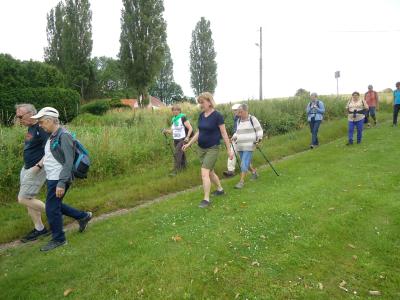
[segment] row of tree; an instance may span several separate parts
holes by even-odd
[[[123,6],[121,17],[120,50],[117,59],[106,57],[91,57],[93,44],[92,35],[92,14],[89,0],[63,0],[47,14],[47,36],[48,44],[44,51],[45,62],[54,66],[64,74],[66,85],[78,91],[84,99],[107,97],[138,97],[144,106],[150,94],[159,98],[167,104],[185,99],[182,89],[174,80],[173,71],[173,63],[169,47],[167,43],[166,23],[163,16],[164,10],[163,0],[123,0]],[[191,83],[195,96],[204,91],[214,92],[217,84],[217,65],[215,60],[216,56],[210,23],[205,18],[201,18],[192,33],[192,42],[190,48],[190,61]]]

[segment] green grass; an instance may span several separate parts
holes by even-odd
[[[132,170],[132,174],[122,175],[111,178],[106,178],[101,181],[83,183],[78,181],[79,185],[73,186],[67,195],[65,201],[79,208],[90,210],[97,214],[113,211],[122,208],[134,207],[139,204],[163,195],[202,184],[199,174],[199,163],[196,153],[190,149],[189,156],[190,166],[185,172],[174,178],[167,176],[172,168],[172,159],[168,160],[168,156],[159,160],[155,159],[152,167],[137,166]],[[0,243],[11,241],[19,238],[31,229],[32,225],[25,208],[15,202],[1,204],[0,215]],[[310,141],[309,128],[305,128],[283,135],[273,137],[263,143],[262,147],[270,159],[275,160],[307,149]],[[347,128],[346,120],[324,122],[320,130],[320,143],[327,143],[345,135]],[[226,168],[226,153],[222,151],[216,167],[217,173],[221,174]],[[256,166],[266,163],[260,155],[256,152],[254,160]],[[388,119],[390,114],[380,114],[381,120]],[[43,192],[40,199],[44,199]],[[163,150],[168,153],[168,149]],[[130,168],[129,163],[126,168]]]
[[[233,189],[237,178],[223,182],[227,191],[227,196],[214,199],[213,208],[202,210],[197,207],[202,191],[189,192],[129,214],[93,224],[84,234],[67,233],[69,244],[50,253],[41,253],[37,250],[43,242],[0,252],[0,289],[4,299],[62,299],[65,289],[72,289],[70,299],[319,299],[368,299],[370,289],[382,292],[381,299],[400,299],[400,242],[398,235],[400,228],[400,211],[398,175],[398,153],[400,132],[386,123],[366,131],[363,144],[346,148],[344,138],[322,146],[318,150],[305,152],[275,164],[282,176],[277,178],[269,168],[262,171],[259,181],[249,182],[241,192]],[[284,148],[299,147],[299,141],[306,138],[305,132],[291,137],[278,137]],[[345,127],[344,122],[321,128],[326,143],[328,133]],[[276,146],[269,153],[276,157],[284,155],[278,141],[270,143]],[[338,286],[344,279],[348,292],[341,290]],[[182,239],[176,242],[171,238],[178,236]],[[128,186],[125,193],[132,195]]]

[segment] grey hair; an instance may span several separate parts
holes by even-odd
[[[240,109],[247,112],[248,110],[249,109],[247,104],[240,104],[239,109]]]
[[[37,114],[37,111],[34,105],[28,103],[24,103],[22,104],[16,104],[15,107],[16,110],[23,108],[26,109],[27,112],[33,114],[33,115]]]
[[[319,97],[318,96],[318,94],[314,92],[310,94],[312,95],[311,96]]]
[[[60,122],[58,118],[50,116],[44,116],[40,119],[46,120],[44,119],[48,119],[50,120],[55,124],[57,125],[61,123]]]

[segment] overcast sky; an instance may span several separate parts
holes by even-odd
[[[217,102],[225,102],[258,97],[259,83],[259,50],[255,44],[259,39],[258,27],[263,26],[263,39],[264,75],[263,86],[265,98],[293,95],[299,87],[322,94],[336,94],[335,70],[340,70],[342,75],[339,82],[340,93],[350,93],[355,90],[365,91],[368,84],[373,84],[377,91],[394,85],[395,81],[400,81],[398,56],[400,52],[400,0],[245,0],[164,0],[165,13],[168,29],[168,40],[174,62],[175,79],[183,88],[186,95],[193,95],[190,85],[189,60],[189,50],[191,39],[191,33],[197,21],[203,16],[210,20],[217,54],[218,72],[218,84],[216,92]],[[43,49],[46,45],[46,13],[59,2],[55,0],[0,0],[0,53],[8,53],[19,59],[43,60]],[[122,0],[91,0],[93,16],[93,56],[104,56],[116,57],[119,50],[120,16],[122,5]]]

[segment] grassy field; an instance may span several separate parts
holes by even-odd
[[[122,208],[133,207],[156,197],[185,189],[201,184],[199,173],[199,162],[194,149],[189,152],[190,167],[183,173],[173,178],[168,176],[169,172],[172,167],[172,159],[167,155],[156,159],[151,167],[141,166],[130,167],[127,162],[126,167],[132,174],[117,175],[114,177],[73,186],[64,201],[79,208],[93,211],[96,215]],[[19,238],[31,229],[32,225],[24,207],[15,201],[2,204],[0,211],[0,243],[11,241]],[[284,135],[275,136],[263,143],[262,147],[270,159],[278,159],[307,149],[310,141],[309,128],[304,128]],[[345,120],[328,121],[321,126],[320,139],[322,143],[330,142],[345,135],[347,128],[347,124]],[[226,154],[222,150],[216,169],[220,175],[226,168]],[[265,163],[260,154],[256,153],[254,161],[256,166]],[[381,114],[380,119],[384,120],[389,118],[390,114]],[[163,149],[167,154],[169,150]],[[66,218],[66,222],[71,221]]]
[[[202,211],[197,206],[201,196],[200,191],[190,192],[129,214],[93,224],[84,234],[68,233],[69,245],[45,254],[38,251],[40,243],[0,252],[0,288],[3,299],[63,299],[65,291],[71,299],[333,299],[369,299],[371,291],[379,291],[382,299],[400,299],[400,241],[398,237],[400,226],[399,178],[397,153],[400,145],[400,132],[385,123],[376,128],[366,131],[363,144],[346,148],[344,137],[316,150],[302,153],[277,163],[281,177],[276,177],[270,169],[262,170],[260,180],[249,183],[241,192],[232,189],[237,179],[225,181],[227,195],[213,200],[213,207]],[[278,137],[284,149],[290,148],[290,142],[297,137],[304,140],[306,135],[301,132],[291,137]],[[322,128],[325,143],[330,130],[346,127],[338,122]],[[273,152],[275,157],[283,154],[277,141]],[[128,186],[124,193],[133,195]]]
[[[84,181],[78,181],[74,184],[78,186],[90,185],[121,176],[142,176],[143,173],[169,163],[171,156],[170,150],[165,145],[164,137],[160,131],[170,124],[171,114],[169,109],[153,111],[111,111],[104,115],[100,116],[85,114],[79,116],[66,126],[77,135],[90,152],[92,164],[88,179]],[[284,100],[250,101],[250,109],[258,117],[269,136],[276,136],[306,127],[305,107],[309,99],[292,98]],[[23,140],[25,135],[25,129],[17,127],[8,128],[0,127],[0,205],[15,202],[19,183],[19,173],[22,163]],[[326,120],[336,120],[344,117],[345,100],[327,96],[324,100],[327,107]],[[225,116],[228,129],[232,128],[233,122],[229,104],[217,107]],[[186,106],[184,110],[195,127],[198,115],[198,108]],[[391,108],[387,105],[382,105],[381,111],[387,112]]]

